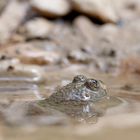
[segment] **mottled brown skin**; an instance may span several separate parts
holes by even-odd
[[[63,87],[59,89],[54,93],[47,99],[48,103],[55,104],[73,104],[77,105],[81,104],[85,104],[89,102],[94,102],[99,100],[107,95],[106,90],[106,88],[102,81],[93,79],[89,79],[82,75],[78,75],[76,76],[75,76],[72,82]]]
[[[63,87],[59,89],[49,97],[49,98],[39,102],[39,105],[43,107],[47,110],[50,109],[54,109],[64,113],[79,120],[81,119],[86,120],[90,119],[88,118],[93,118],[93,120],[99,115],[97,114],[101,114],[99,110],[99,105],[96,109],[96,101],[103,101],[107,99],[103,97],[107,97],[106,89],[104,84],[103,83],[103,82],[93,79],[89,79],[82,75],[78,75],[76,76],[75,76],[72,82]]]

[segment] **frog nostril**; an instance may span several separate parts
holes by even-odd
[[[85,96],[88,97],[90,96],[86,93]]]
[[[85,93],[86,98],[87,97],[90,97],[88,93]]]
[[[90,99],[90,95],[88,93],[84,93],[83,96],[83,100],[86,101]]]

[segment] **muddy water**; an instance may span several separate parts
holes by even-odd
[[[87,67],[83,66],[72,65],[72,66],[62,69],[57,68],[57,69],[52,71],[53,68],[45,69],[45,82],[32,82],[34,81],[27,82],[24,76],[25,82],[24,80],[19,82],[15,80],[15,82],[11,81],[8,84],[1,81],[0,84],[0,96],[1,102],[0,108],[2,113],[0,113],[1,121],[0,130],[1,128],[1,138],[12,140],[18,139],[22,140],[27,139],[33,140],[34,139],[94,139],[139,139],[140,121],[140,77],[133,75],[123,75],[117,76],[109,75],[105,75],[98,73],[95,74],[93,69],[89,68],[87,72]],[[32,106],[32,102],[35,102],[49,97],[57,86],[61,86],[69,83],[75,74],[83,74],[89,77],[93,77],[97,79],[100,79],[105,82],[108,88],[108,93],[109,97],[107,107],[105,102],[98,102],[95,109],[100,110],[102,108],[103,114],[89,121],[95,123],[88,123],[84,121],[80,122],[76,122],[67,115],[56,112],[48,112],[48,117],[44,116],[44,111],[40,110],[37,106]],[[31,112],[31,114],[27,113]],[[28,115],[29,117],[25,117]],[[54,115],[57,114],[57,116]]]

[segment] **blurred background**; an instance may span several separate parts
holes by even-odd
[[[10,79],[8,85],[12,85],[13,81],[17,75],[21,78],[21,85],[27,86],[31,87],[25,81],[34,77],[32,69],[36,69],[35,76],[42,76],[45,80],[46,87],[50,91],[36,92],[34,88],[27,92],[22,91],[10,92],[7,89],[7,81],[3,82],[3,78],[0,78],[0,102],[0,139],[21,139],[44,139],[48,138],[55,139],[106,139],[140,139],[139,130],[140,132],[140,0],[0,0],[0,76],[6,78]],[[106,111],[105,115],[100,118],[95,125],[83,124],[64,123],[62,119],[55,121],[54,125],[50,127],[42,125],[39,120],[37,124],[28,125],[24,125],[28,118],[21,117],[23,112],[26,114],[24,102],[37,100],[48,97],[51,94],[55,87],[64,85],[71,80],[76,74],[83,74],[89,77],[100,79],[105,82],[108,88],[108,94],[121,99],[123,103],[121,105]],[[11,75],[6,73],[14,69],[17,69]],[[19,85],[14,81],[18,88]]]

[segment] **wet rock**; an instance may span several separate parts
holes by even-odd
[[[53,23],[52,23],[49,21],[43,18],[36,18],[34,19],[29,21],[25,23],[25,25],[19,29],[20,31],[20,33],[25,34],[23,35],[30,39],[37,38],[44,38],[49,34],[53,27]]]
[[[42,77],[43,72],[41,68],[36,66],[29,65],[25,65],[21,64],[19,60],[14,58],[12,59],[6,59],[2,61],[0,61],[0,82],[2,84],[1,82],[6,82],[10,81],[15,82],[15,81],[22,82],[26,81],[27,82],[35,82],[40,83],[38,82],[43,81],[43,75]]]
[[[121,73],[126,74],[132,73],[135,74],[140,74],[140,60],[139,62],[140,58],[139,56],[129,56],[131,57],[124,58],[121,63],[120,68]]]
[[[119,16],[122,20],[128,22],[126,21],[136,20],[134,19],[139,18],[140,8],[140,1],[138,0],[119,0],[115,1],[117,0],[112,0],[114,4],[116,10]]]
[[[118,18],[118,17],[114,9],[113,4],[111,1],[105,0],[85,0],[87,1],[83,0],[72,0],[72,2],[74,9],[78,11],[93,17],[99,18],[98,19],[103,21],[104,22],[117,22]]]
[[[109,58],[113,57],[111,58],[116,57],[117,53],[116,55],[117,51],[116,52],[115,48],[111,48],[107,47],[109,48],[102,48],[104,49],[100,52],[99,56],[106,57],[111,57]]]
[[[12,43],[20,43],[25,41],[26,40],[26,36],[24,36],[24,35],[17,32],[13,34],[10,38],[9,42]]]
[[[60,58],[60,56],[59,52],[52,50],[48,51],[44,49],[42,48],[44,47],[40,47],[34,44],[30,43],[18,43],[18,44],[11,46],[8,48],[4,48],[1,52],[2,56],[15,57],[19,59],[22,63],[27,64],[44,65],[50,64],[54,64],[58,62]]]
[[[87,64],[91,62],[92,60],[92,59],[89,55],[88,53],[80,51],[81,50],[74,50],[70,52],[69,51],[67,58],[68,58],[70,62],[75,63],[82,63]]]
[[[80,33],[78,34],[81,34],[88,43],[91,42],[93,42],[94,38],[95,39],[97,35],[96,32],[97,34],[97,29],[98,29],[96,25],[91,22],[90,19],[84,16],[81,16],[77,17],[74,21],[74,23],[73,23],[76,28],[77,28]]]
[[[118,37],[120,34],[119,35],[120,31],[119,33],[120,29],[115,25],[111,24],[106,24],[102,26],[101,27],[98,31],[99,33],[100,31],[100,39],[105,42],[108,43],[113,43],[115,39],[116,41],[116,37],[117,39]]]
[[[63,48],[64,53],[62,54],[66,54],[67,51],[75,49],[83,46],[84,43],[85,45],[85,41],[82,36],[77,29],[73,28],[70,24],[66,24],[61,22],[56,24],[55,23],[55,27],[51,33],[49,37],[49,39],[50,39],[55,42],[56,42],[56,44],[60,47],[58,48]]]
[[[28,9],[28,4],[25,2],[15,0],[11,0],[8,5],[3,12],[0,18],[0,44],[3,44],[7,42],[15,31],[16,31],[18,27],[25,17]]]
[[[47,17],[57,17],[66,15],[70,10],[70,5],[68,1],[66,0],[39,0],[41,1],[35,0],[31,0],[31,4],[33,8],[41,14],[42,14]]]
[[[28,64],[43,65],[47,65],[57,63],[59,60],[59,54],[58,56],[57,52],[47,52],[39,51],[41,52],[35,51],[33,52],[29,52],[31,53],[26,54],[26,52],[23,53],[25,54],[21,57],[20,58],[22,62]]]
[[[117,73],[117,69],[119,65],[119,61],[117,59],[113,59],[108,57],[103,57],[99,59],[98,62],[98,66],[100,71],[106,73],[113,73],[113,74]]]

